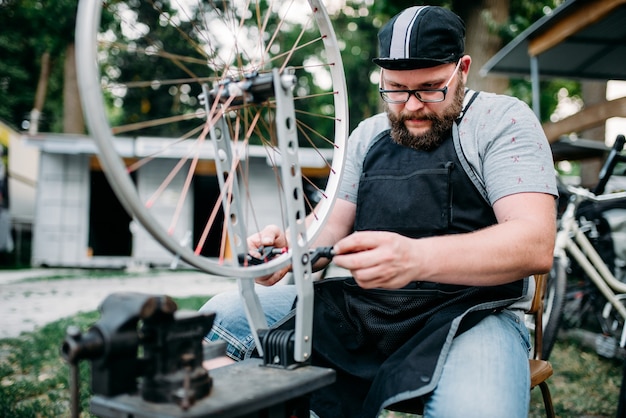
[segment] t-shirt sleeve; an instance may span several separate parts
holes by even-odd
[[[465,143],[474,141],[478,158],[476,168],[481,175],[491,204],[501,198],[511,194],[526,192],[542,192],[557,196],[556,179],[551,149],[541,125],[532,110],[524,103],[512,97],[481,94],[465,115],[459,131],[460,140]]]

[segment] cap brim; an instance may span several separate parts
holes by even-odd
[[[372,61],[377,65],[385,69],[392,70],[408,70],[429,68],[454,62],[457,60],[444,59],[446,60],[420,59],[415,58],[407,59],[376,58],[375,57]]]

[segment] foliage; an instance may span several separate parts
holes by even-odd
[[[293,67],[297,79],[295,104],[301,126],[316,127],[310,131],[321,131],[321,135],[309,135],[308,140],[319,146],[328,146],[324,138],[331,138],[334,127],[333,121],[323,122],[309,114],[327,114],[328,95],[324,98],[313,73],[300,68],[306,61],[323,55],[323,43],[317,34],[309,30],[303,31],[301,22],[279,20],[280,12],[266,13],[275,5],[264,0],[248,3],[248,9],[233,7],[224,11],[225,3],[198,4],[187,9],[169,8],[170,2],[161,2],[156,9],[151,2],[135,2],[131,11],[125,1],[109,2],[104,10],[106,41],[101,43],[100,64],[103,84],[110,87],[106,96],[113,126],[137,124],[167,118],[174,115],[194,115],[202,106],[198,99],[202,92],[202,83],[207,84],[209,89],[214,88],[213,81],[231,76],[236,80],[255,75],[250,69],[258,64],[261,55],[254,41],[257,37],[257,24],[264,24],[263,42],[270,46],[263,54],[263,58],[277,68],[285,63]],[[192,130],[197,124],[197,120],[144,127],[131,131],[135,135],[178,137]],[[249,39],[237,45],[220,31],[236,37],[238,32]],[[234,68],[247,68],[245,74],[235,74]],[[272,69],[267,65],[257,70],[263,72]],[[251,141],[260,143],[259,132]],[[264,114],[264,119],[269,120],[273,116]],[[307,44],[306,48],[289,48]],[[321,66],[316,72],[324,71]]]
[[[497,31],[504,43],[508,43],[537,21],[549,13],[561,4],[564,0],[546,0],[538,2],[531,0],[510,0],[510,18],[508,22],[497,29]]]
[[[14,126],[20,126],[32,108],[40,69],[40,56],[45,51],[49,51],[53,58],[51,78],[49,83],[42,130],[61,131],[62,105],[63,62],[65,47],[73,41],[76,0],[47,1],[43,0],[2,0],[0,4],[0,23],[5,30],[0,34],[0,53],[4,58],[0,64],[0,116]],[[403,8],[416,3],[408,1],[392,2],[375,2],[371,0],[346,0],[345,5],[333,11],[331,19],[341,45],[349,92],[351,130],[361,119],[379,111],[380,105],[374,84],[377,79],[377,69],[371,61],[377,50],[376,35],[383,22]],[[119,106],[119,97],[109,96],[111,115],[126,123],[157,117],[177,106],[192,108],[195,104],[192,100],[186,104],[180,101],[182,96],[197,97],[197,87],[179,85],[171,89],[148,87],[137,91],[137,100],[125,102],[123,108]],[[144,79],[150,75],[167,74],[168,78],[187,77],[189,72],[201,74],[200,70],[190,65],[186,68],[160,60],[155,56],[139,59],[127,51],[119,51],[109,62],[110,69],[124,68],[123,73],[117,73],[114,78],[121,80]],[[511,0],[511,20],[505,25],[494,29],[506,42],[557,5],[561,0],[546,0],[539,2],[527,0]],[[180,32],[167,25],[154,25],[152,38],[167,40],[168,52],[185,54],[190,52],[181,34],[189,32],[189,23],[182,22]],[[521,82],[515,82],[511,89],[512,94],[529,100],[528,87]],[[547,114],[555,106],[553,94],[558,88],[548,88],[543,108]],[[427,3],[451,7],[455,6],[455,1],[435,0]],[[111,11],[128,2],[110,1]],[[302,78],[300,86],[314,89],[311,83]],[[294,26],[287,40],[295,38],[299,29]],[[154,13],[149,8],[140,7],[140,14]],[[306,106],[310,109],[320,105],[311,100]],[[115,16],[105,14],[105,19],[116,20]],[[294,61],[301,61],[303,57],[294,57]],[[191,87],[192,91],[179,91]],[[174,17],[174,11],[166,11]]]
[[[173,79],[187,79],[192,74],[200,74],[205,66],[181,62],[162,58],[161,51],[177,56],[197,56],[194,46],[186,40],[185,35],[192,31],[192,22],[181,20],[179,29],[160,19],[161,15],[176,17],[176,11],[168,8],[168,2],[162,3],[158,11],[148,2],[135,2],[133,13],[129,12],[125,2],[116,1],[110,3],[103,9],[104,19],[103,27],[108,27],[112,39],[107,51],[106,60],[101,62],[101,71],[104,83],[111,85],[133,81]],[[163,86],[156,84],[126,90],[120,93],[113,89],[107,96],[112,117],[117,118],[113,125],[134,123],[166,117],[174,111],[183,114],[195,111],[196,101],[187,102],[180,97],[197,97],[201,92],[198,86],[192,91],[192,85],[182,82],[172,86]],[[160,135],[176,137],[179,133],[167,129],[186,129],[167,124],[134,132],[139,135]],[[120,27],[131,27],[126,33],[120,33]],[[155,53],[136,53],[151,50]]]
[[[510,0],[510,18],[504,25],[492,25],[493,29],[500,37],[505,44],[511,41],[534,23],[549,13],[561,4],[564,0],[547,0],[540,2],[528,0]],[[581,90],[580,83],[576,81],[556,79],[552,80],[542,80],[539,87],[540,95],[539,101],[541,114],[539,119],[543,122],[549,121],[558,104],[558,94],[561,89],[567,89],[569,97],[581,96]],[[519,98],[528,104],[532,104],[532,87],[528,79],[511,79],[508,94]]]
[[[0,2],[0,26],[4,29],[0,34],[0,54],[4,57],[0,62],[0,117],[8,122],[13,122],[21,117],[21,114],[31,109],[34,97],[34,89],[23,88],[29,85],[33,85],[33,79],[37,73],[36,67],[32,65],[34,59],[32,51],[29,47],[29,40],[21,30],[12,30],[13,27],[19,28],[29,23],[27,18],[20,13],[16,6],[17,0],[11,2]]]
[[[0,4],[0,25],[3,29],[0,33],[0,54],[3,58],[0,62],[0,117],[15,127],[20,127],[32,109],[40,71],[41,57],[44,52],[50,52],[52,59],[52,69],[48,89],[48,99],[44,108],[44,128],[58,131],[62,125],[62,101],[64,61],[65,48],[73,41],[77,0],[2,0]]]
[[[381,24],[380,18],[370,10],[375,9],[380,3],[374,2],[370,5],[358,0],[350,1],[331,18],[337,34],[345,70],[349,104],[350,131],[364,118],[371,116],[379,111],[378,94],[371,81],[371,75],[376,69],[371,60],[375,57],[377,50],[377,39],[376,35]]]
[[[540,120],[544,122],[549,121],[551,116],[557,108],[559,92],[563,89],[567,90],[569,97],[581,97],[581,86],[579,81],[555,79],[553,80],[545,80],[540,82],[540,107],[541,113]],[[528,104],[532,104],[532,87],[530,81],[523,79],[511,79],[508,94],[512,95],[519,98]]]

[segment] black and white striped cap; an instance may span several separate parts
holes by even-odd
[[[433,67],[439,65],[458,61],[464,52],[465,25],[459,17],[448,9],[436,6],[415,6],[406,9],[391,19],[380,31],[378,36],[380,57],[373,59],[373,62],[383,68],[393,70],[404,70]]]

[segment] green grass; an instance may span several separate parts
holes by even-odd
[[[556,416],[565,417],[615,417],[617,408],[623,368],[623,361],[614,359],[610,360],[600,357],[593,351],[581,348],[579,344],[573,341],[558,341],[550,359],[555,372],[553,376],[548,380],[555,406]],[[530,416],[535,417],[546,416],[538,411],[542,411],[540,391],[536,389],[532,395],[531,407],[533,411]]]
[[[53,418],[70,416],[69,365],[60,357],[60,348],[68,326],[73,325],[85,330],[99,319],[99,312],[92,311],[53,322],[33,332],[23,333],[19,338],[0,339],[0,417],[15,418]],[[87,412],[90,398],[88,362],[81,362],[79,366],[80,370],[80,388],[82,417],[92,417]],[[197,310],[209,297],[203,296],[187,298],[174,298],[180,309],[190,309]]]
[[[90,312],[53,322],[33,332],[23,334],[18,338],[0,339],[0,417],[18,418],[23,417],[68,417],[70,411],[68,386],[69,368],[59,355],[60,346],[69,325],[76,325],[85,330],[99,318],[98,312]],[[622,362],[603,358],[572,341],[558,341],[551,358],[555,373],[549,380],[557,415],[564,418],[583,417],[588,418],[615,417],[622,374]],[[89,403],[89,370],[87,362],[81,362],[80,369],[82,410],[87,412]],[[537,388],[531,395],[531,417],[544,417],[540,393]],[[181,309],[197,309],[206,301],[206,296],[193,298],[175,299]],[[391,413],[382,415],[387,418],[408,417],[412,415]],[[83,418],[92,416],[83,412]]]
[[[69,416],[69,368],[60,356],[59,351],[67,325],[78,325],[84,330],[99,317],[95,311],[91,313],[80,314],[75,317],[54,322],[41,328],[35,332],[22,334],[19,338],[4,339],[0,341],[0,417],[52,417]],[[88,404],[88,364],[81,364],[82,396],[82,405]]]

